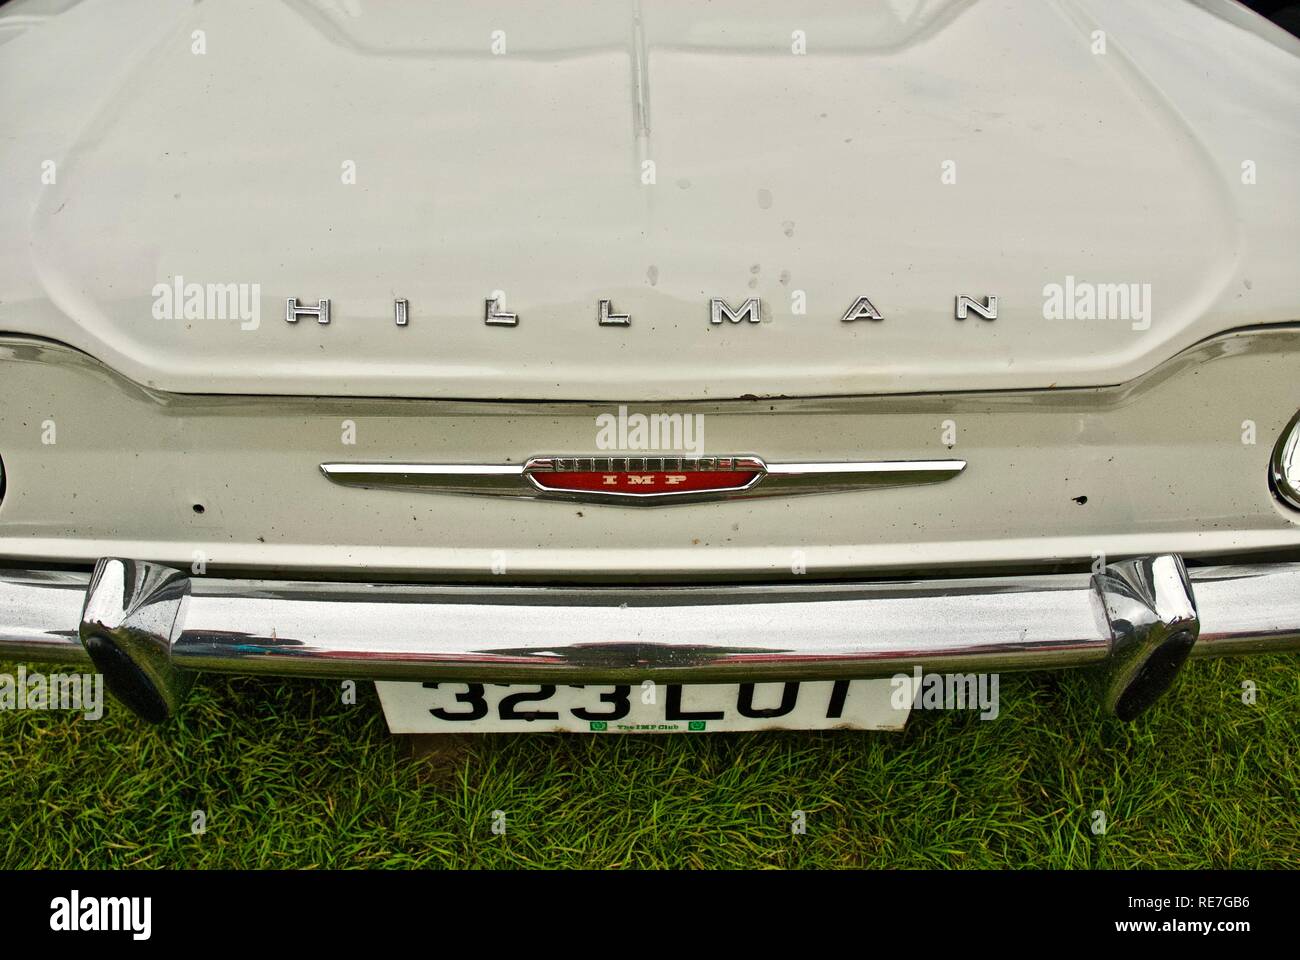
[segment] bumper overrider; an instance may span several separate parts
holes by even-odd
[[[0,570],[0,658],[95,665],[117,697],[141,717],[157,722],[173,716],[197,672],[386,680],[574,683],[747,681],[877,677],[909,672],[982,672],[1097,667],[1104,708],[1124,720],[1135,718],[1169,688],[1186,658],[1300,650],[1300,562],[1187,568],[1179,556],[1166,554],[1112,562],[1099,573],[762,586],[614,587],[471,586],[218,579],[187,576],[171,567],[140,560],[101,558],[92,572]]]

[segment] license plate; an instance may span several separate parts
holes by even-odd
[[[377,681],[376,686],[391,733],[461,732],[692,733],[796,729],[902,730],[909,714],[914,692],[911,676],[892,679],[708,684],[612,684],[563,685]]]

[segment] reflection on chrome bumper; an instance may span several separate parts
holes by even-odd
[[[0,658],[96,664],[117,696],[147,719],[163,720],[177,709],[194,671],[342,678],[522,682],[702,681],[868,677],[911,671],[1001,671],[1103,665],[1106,707],[1125,719],[1137,715],[1169,686],[1186,657],[1300,650],[1300,563],[1186,568],[1177,556],[1165,555],[1112,563],[1103,573],[866,583],[712,587],[506,587],[196,579],[151,562],[101,559],[92,573],[0,570]]]

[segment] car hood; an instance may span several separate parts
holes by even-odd
[[[177,392],[633,400],[1042,388],[1117,383],[1226,328],[1296,319],[1300,130],[1294,109],[1300,62],[1290,37],[1221,5],[892,0],[841,14],[819,3],[476,4],[452,16],[432,5],[329,2],[182,4],[85,2],[0,32],[0,108],[7,119],[0,168],[16,193],[0,214],[0,330],[64,340],[148,386]],[[711,323],[711,298],[736,306],[759,297],[761,322]],[[956,296],[997,297],[997,320],[954,318]],[[308,305],[329,298],[331,323],[284,321],[287,297]],[[858,296],[868,296],[882,320],[841,321]],[[517,326],[485,324],[485,301],[495,296]],[[630,324],[598,325],[599,301]],[[407,300],[408,323],[395,323],[396,298]]]

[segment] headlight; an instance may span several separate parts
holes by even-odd
[[[1280,438],[1274,450],[1270,470],[1272,486],[1276,494],[1291,507],[1300,509],[1300,412],[1290,422]]]

